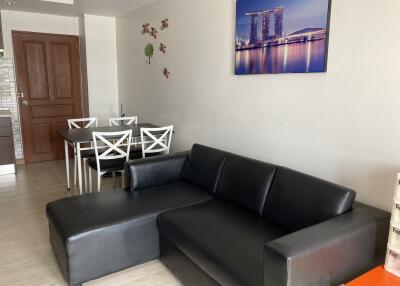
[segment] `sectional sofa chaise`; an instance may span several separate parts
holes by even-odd
[[[48,204],[47,209],[51,244],[63,275],[70,285],[77,285],[152,260],[160,258],[186,286],[319,286],[338,285],[383,262],[385,253],[390,216],[387,212],[354,202],[356,193],[351,190],[287,168],[255,160],[196,144],[190,152],[133,161],[126,166],[128,189],[87,195],[59,200]]]

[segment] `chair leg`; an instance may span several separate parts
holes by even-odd
[[[89,191],[91,194],[93,190],[92,187],[92,168],[89,167],[88,175],[89,177]]]
[[[121,172],[122,184],[122,188],[125,188],[125,172]]]
[[[115,190],[116,186],[116,172],[114,171],[112,173],[113,183],[113,187]]]
[[[74,154],[74,186],[78,185],[77,184],[77,161],[76,154]]]
[[[97,172],[97,191],[100,192],[101,188],[101,173],[99,172]]]
[[[84,184],[85,192],[88,193],[88,186],[87,171],[87,158],[84,158],[83,161],[83,166],[84,180]]]

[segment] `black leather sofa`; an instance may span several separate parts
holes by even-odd
[[[385,253],[390,216],[387,212],[354,202],[355,192],[351,190],[286,168],[254,160],[204,146],[194,145],[191,152],[134,161],[127,165],[128,190],[98,193],[80,197],[69,198],[50,203],[47,207],[51,243],[62,273],[70,285],[76,285],[161,257],[162,261],[176,274],[185,285],[194,286],[220,285],[239,286],[291,286],[338,285],[383,262]]]

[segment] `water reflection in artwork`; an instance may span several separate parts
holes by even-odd
[[[236,52],[236,74],[248,74],[271,73],[290,73],[313,72],[323,72],[325,69],[325,52],[326,40],[319,40],[317,41],[285,45],[255,49],[239,51]]]

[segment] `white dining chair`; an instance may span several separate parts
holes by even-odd
[[[87,128],[96,127],[98,126],[98,122],[97,118],[93,117],[89,118],[83,118],[69,119],[67,120],[69,129],[76,129]],[[69,144],[73,147],[74,151],[74,185],[76,185],[77,177],[77,155],[76,151],[77,152],[75,144]],[[88,158],[94,155],[94,153],[92,152],[87,152],[84,154],[82,154],[83,162],[83,167],[84,177],[85,179],[86,177],[87,170],[86,169],[86,163]],[[85,180],[85,187],[87,187],[87,183],[86,179]]]
[[[127,117],[125,116],[126,117],[122,117],[110,118],[109,121],[110,127],[117,126],[125,126],[134,124],[137,125],[138,123],[138,117],[136,116],[131,116]],[[132,137],[132,141],[130,158],[132,159],[136,159],[141,157],[141,146],[139,141],[138,143],[137,137]]]
[[[72,119],[68,119],[68,123],[69,129],[75,129],[86,128],[97,127],[98,123],[98,122],[97,118],[93,117],[91,118],[82,118]]]
[[[173,132],[173,126],[166,126],[168,127],[154,128],[141,128],[140,131],[141,135],[142,153],[143,158],[146,158],[146,156],[160,154],[169,154]]]
[[[89,170],[89,189],[92,193],[92,169],[97,170],[97,191],[100,192],[101,188],[101,176],[107,173],[112,172],[115,187],[115,172],[121,172],[123,188],[124,184],[125,163],[129,160],[130,146],[132,135],[132,130],[125,130],[127,131],[111,132],[93,132],[93,141],[95,153],[95,158],[91,158],[88,160]]]
[[[132,117],[126,117],[110,118],[109,121],[110,126],[115,126],[128,125],[137,124],[138,122],[138,117],[134,116],[130,116]]]

